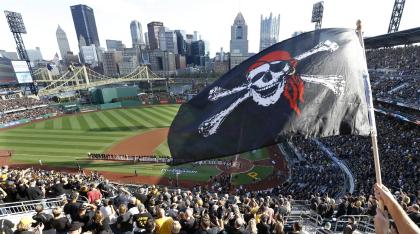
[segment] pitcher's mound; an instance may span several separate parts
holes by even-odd
[[[119,154],[126,155],[124,154],[131,155],[139,155],[137,156],[154,155],[154,149],[167,139],[169,128],[158,128],[160,129],[155,129],[132,137],[125,140],[115,145],[106,152],[108,153],[117,155]]]

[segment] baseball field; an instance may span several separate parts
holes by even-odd
[[[222,173],[221,169],[214,166],[201,166],[186,164],[173,167],[162,164],[135,164],[131,162],[96,160],[88,160],[88,152],[95,153],[109,152],[113,153],[147,155],[170,155],[166,140],[167,132],[172,120],[178,111],[179,105],[160,105],[123,109],[115,109],[61,116],[24,125],[0,131],[0,150],[5,150],[13,152],[10,162],[14,164],[40,165],[57,168],[76,168],[78,164],[84,169],[115,173],[133,174],[137,172],[141,176],[173,177],[176,169],[183,170],[178,178],[195,181],[208,181],[209,177]],[[263,165],[254,165],[244,172],[238,172],[233,180],[234,184],[244,184],[252,182],[256,175],[261,179],[273,172],[273,166]],[[261,149],[256,151],[245,153],[239,156],[244,160],[256,161],[269,160],[268,149]]]

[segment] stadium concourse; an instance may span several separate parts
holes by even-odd
[[[137,185],[119,184],[109,181],[105,172],[52,170],[44,166],[11,169],[3,165],[0,178],[1,182],[0,228],[6,233],[10,233],[12,228],[17,229],[16,234],[42,230],[60,233],[77,233],[90,231],[96,233],[235,233],[331,233],[330,228],[335,233],[373,233],[373,218],[376,214],[377,201],[373,195],[374,175],[370,138],[354,136],[342,136],[312,140],[295,137],[277,146],[277,156],[283,155],[290,175],[284,184],[278,182],[286,175],[272,176],[263,181],[270,185],[269,189],[251,191],[244,186],[237,186],[232,190],[218,191],[219,187],[226,188],[232,179],[228,173],[210,182],[217,186],[185,188],[174,183],[169,188],[152,185]],[[385,197],[387,190],[377,188],[376,195],[387,201],[388,205],[398,203],[411,220],[420,225],[419,147],[420,135],[419,123],[420,97],[418,57],[420,47],[412,46],[382,49],[368,49],[367,55],[375,101],[379,148],[381,157],[383,181],[395,198]],[[2,120],[6,127],[13,126],[18,119],[36,120],[47,114],[58,114],[58,110],[51,108],[50,101],[21,96],[19,90],[6,88],[3,92],[0,104]],[[395,230],[399,223],[392,222],[390,228]],[[400,216],[393,214],[393,219],[397,221]]]

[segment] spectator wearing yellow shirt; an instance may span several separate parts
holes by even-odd
[[[173,220],[171,217],[167,217],[166,218],[164,209],[158,207],[157,212],[158,219],[155,220],[156,226],[156,234],[170,234],[172,229]]]

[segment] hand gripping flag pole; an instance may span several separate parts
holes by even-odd
[[[366,61],[366,72],[364,75],[365,89],[368,109],[368,113],[370,129],[371,134],[370,134],[372,142],[373,150],[374,163],[375,167],[376,181],[381,187],[382,184],[381,171],[378,148],[377,137],[377,131],[374,111],[372,94],[371,87],[368,70]],[[356,23],[357,27],[356,31],[359,37],[360,43],[365,51],[363,36],[362,38],[362,30],[361,21],[358,19]],[[384,210],[384,206],[382,201],[380,199],[379,206],[382,211]],[[365,57],[366,60],[366,54]]]

